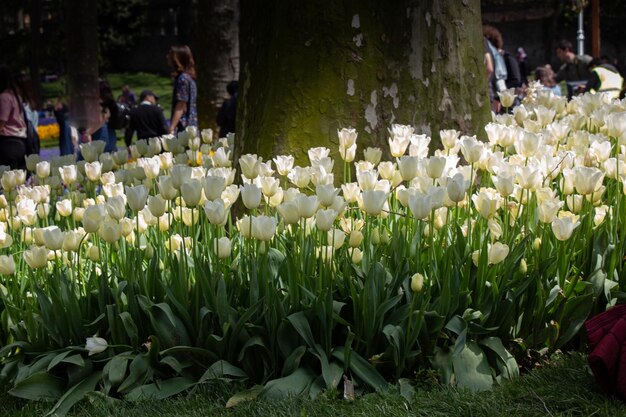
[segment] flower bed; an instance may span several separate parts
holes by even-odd
[[[0,177],[5,196],[0,198],[2,305],[0,333],[3,378],[13,385],[11,394],[25,398],[59,400],[56,411],[64,410],[83,394],[94,389],[128,399],[163,398],[215,378],[242,379],[256,385],[244,398],[318,392],[342,387],[347,398],[364,389],[380,389],[423,368],[434,368],[442,382],[478,390],[518,375],[517,359],[535,350],[548,352],[569,346],[588,316],[618,302],[624,291],[625,182],[626,103],[606,100],[602,95],[586,95],[569,101],[534,88],[524,104],[486,126],[488,143],[449,129],[438,134],[444,148],[429,156],[429,137],[397,124],[390,129],[389,150],[366,148],[356,163],[357,132],[346,128],[338,132],[345,177],[339,183],[327,148],[309,149],[310,166],[296,167],[292,156],[280,155],[265,161],[255,155],[242,155],[235,171],[226,139],[213,143],[211,131],[140,141],[132,148],[132,162],[125,151],[104,155],[99,141],[81,146],[85,161],[61,158],[48,163],[31,156],[27,162],[34,179],[27,186],[25,172],[7,171]],[[242,186],[233,184],[240,173]],[[393,159],[380,160],[388,152]]]

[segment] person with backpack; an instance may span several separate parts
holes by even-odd
[[[514,56],[504,49],[504,43],[502,35],[498,29],[489,25],[483,25],[483,36],[486,38],[493,49],[492,53],[494,57],[494,73],[496,80],[496,91],[500,92],[506,89],[517,88],[521,87],[522,79],[518,62]]]

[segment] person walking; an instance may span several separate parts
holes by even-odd
[[[143,90],[140,95],[140,102],[138,106],[130,110],[130,116],[129,125],[125,132],[125,142],[127,147],[131,146],[133,134],[136,132],[138,139],[146,139],[161,136],[168,133],[167,124],[162,110],[157,104],[158,97],[150,90]]]
[[[24,116],[24,112],[21,104],[22,100],[18,95],[8,67],[4,65],[0,65],[0,165],[10,166],[11,169],[26,169],[25,159],[26,153],[26,120]]]
[[[168,131],[170,133],[176,134],[183,131],[189,126],[193,126],[197,127],[197,115],[196,102],[197,92],[195,78],[196,74],[195,69],[195,64],[191,50],[187,45],[180,46],[172,46],[166,57],[168,64],[173,70],[172,75],[174,79],[173,85],[172,102],[172,110],[170,124]]]

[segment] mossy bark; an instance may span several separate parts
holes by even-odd
[[[224,100],[228,97],[225,86],[232,80],[237,80],[239,76],[239,0],[196,0],[194,55],[196,60],[198,95],[197,101],[199,122],[200,128],[217,128],[216,121],[217,113]]]
[[[434,144],[438,143],[439,129],[453,128],[475,134],[490,118],[483,58],[484,54],[479,0],[432,0],[422,1],[348,0],[333,2],[314,0],[303,2],[241,0],[241,66],[236,153],[256,153],[267,158],[279,154],[292,153],[300,163],[306,163],[306,150],[313,146],[327,146],[337,152],[337,130],[343,127],[356,127],[359,133],[357,159],[366,146],[386,147],[388,129],[392,123],[411,124],[417,132],[432,135]]]

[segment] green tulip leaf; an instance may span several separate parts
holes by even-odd
[[[292,374],[299,366],[302,358],[307,350],[306,346],[302,345],[294,349],[291,353],[285,360],[281,375],[286,376]]]
[[[308,321],[303,311],[299,311],[301,312],[294,313],[287,317],[289,321],[298,333],[307,344],[310,348],[315,348],[316,344]]]
[[[161,400],[180,393],[194,386],[196,383],[193,379],[185,377],[175,377],[160,381],[157,383],[153,383],[139,386],[130,391],[125,397],[126,400],[131,401],[143,401],[152,399],[157,400]]]
[[[117,392],[123,393],[127,393],[136,387],[144,384],[144,383],[152,374],[149,364],[149,360],[146,354],[136,355],[130,365],[130,373],[119,387]]]
[[[588,317],[595,304],[592,302],[593,294],[587,294],[569,299],[566,303],[562,315],[563,319],[560,323],[561,331],[560,336],[556,344],[556,348],[560,348],[572,339],[578,332],[585,321]]]
[[[219,360],[211,365],[205,372],[199,380],[198,382],[200,383],[211,380],[219,379],[223,380],[242,379],[246,379],[247,375],[244,371],[228,362],[223,360]]]
[[[493,351],[497,355],[501,370],[504,377],[509,380],[514,378],[519,377],[519,369],[515,359],[506,349],[499,337],[489,337],[481,340],[479,343]]]
[[[378,391],[385,391],[388,387],[388,383],[372,365],[361,356],[354,351],[351,351],[350,356],[350,370],[364,382],[372,388]],[[345,351],[344,347],[338,347],[333,350],[333,356],[338,359],[343,363],[345,363]]]
[[[458,386],[463,388],[467,388],[471,391],[480,391],[492,389],[493,381],[491,371],[486,356],[478,344],[470,340],[458,354],[452,354],[452,362]]]
[[[67,390],[51,410],[45,416],[63,417],[68,413],[72,406],[85,397],[86,394],[93,391],[101,377],[101,370],[93,373]]]
[[[108,380],[110,381],[112,385],[117,385],[121,383],[126,373],[128,365],[128,357],[119,355],[112,358],[108,363],[106,367],[107,375]]]
[[[238,392],[229,398],[224,408],[231,408],[241,403],[246,401],[250,401],[256,399],[261,393],[264,389],[264,387],[260,385],[256,385],[252,387],[252,388]]]
[[[267,382],[261,394],[262,397],[268,399],[282,399],[291,396],[295,396],[304,394],[316,378],[316,375],[310,370],[306,368],[298,368],[295,372],[288,376],[273,380]]]
[[[8,393],[12,395],[21,398],[34,401],[47,401],[59,399],[63,394],[65,384],[62,379],[54,376],[45,371],[39,371],[18,382]]]

